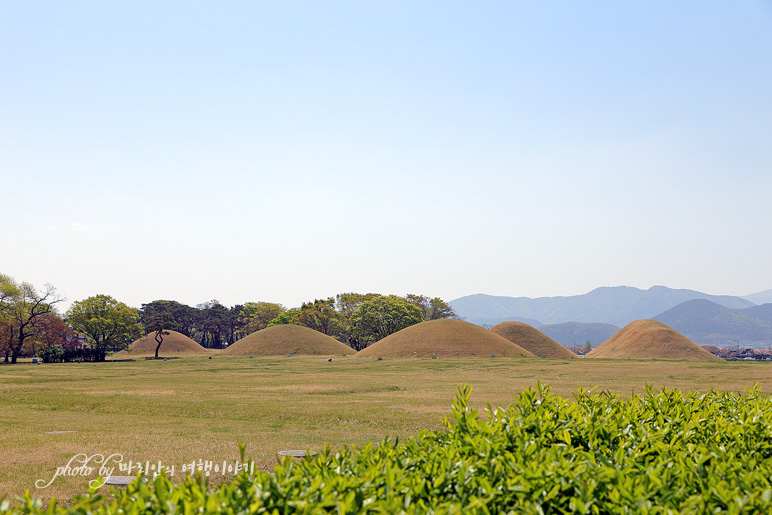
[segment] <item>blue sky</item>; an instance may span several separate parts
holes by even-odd
[[[771,288],[772,224],[772,3],[768,2],[320,2],[32,2],[0,2],[0,272],[41,285],[49,281],[72,301],[103,292],[136,306],[159,298],[194,304],[215,298],[228,305],[265,299],[289,306],[346,291],[436,295],[448,300],[472,293],[519,296],[573,295],[601,286],[623,284],[645,288],[658,284],[719,294],[746,294]]]

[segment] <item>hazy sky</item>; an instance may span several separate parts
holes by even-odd
[[[0,272],[36,284],[53,283],[71,302],[102,292],[135,306],[157,299],[172,299],[193,305],[215,298],[227,305],[261,300],[293,305],[342,292],[421,293],[449,300],[472,293],[519,296],[574,295],[605,285],[685,287],[716,294],[747,294],[772,287],[772,2],[764,1],[333,2],[102,2],[2,0],[0,14]]]

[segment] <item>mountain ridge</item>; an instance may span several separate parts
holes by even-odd
[[[634,320],[643,319],[650,319],[688,300],[705,299],[731,309],[740,309],[754,307],[754,303],[742,297],[723,295],[712,295],[693,290],[683,289],[674,289],[658,285],[645,290],[628,286],[600,287],[582,295],[531,298],[527,297],[513,297],[478,294],[458,298],[449,302],[458,315],[473,323],[480,325],[508,320],[523,321],[535,326],[557,324],[568,322],[591,323],[603,323],[623,327]]]
[[[666,324],[696,343],[703,345],[713,345],[719,347],[726,347],[735,343],[744,347],[759,347],[772,345],[772,303],[739,310],[727,308],[705,299],[694,299],[680,304],[658,315],[654,319]]]
[[[772,303],[772,289],[759,292],[748,295],[742,296],[743,299],[753,302],[755,304],[760,305],[770,303]]]
[[[611,324],[597,323],[563,322],[565,323],[544,325],[538,326],[537,329],[564,346],[568,346],[577,345],[582,346],[586,341],[590,341],[591,347],[596,347],[603,343],[613,336],[620,328]]]

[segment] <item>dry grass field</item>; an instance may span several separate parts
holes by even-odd
[[[760,362],[724,362],[605,360],[554,360],[530,358],[372,359],[301,357],[228,357],[218,354],[210,360],[205,356],[164,360],[145,360],[99,363],[0,366],[0,394],[4,403],[0,426],[0,496],[13,498],[29,488],[34,496],[67,498],[84,491],[90,477],[58,477],[48,489],[35,488],[36,479],[47,481],[76,454],[120,454],[127,460],[175,465],[175,477],[181,477],[180,466],[195,460],[232,461],[238,457],[238,443],[246,443],[248,454],[260,469],[270,469],[276,462],[277,451],[287,449],[321,449],[326,443],[333,448],[396,436],[404,438],[424,429],[438,429],[457,388],[462,382],[473,385],[472,403],[479,409],[488,401],[495,405],[509,405],[514,394],[539,382],[552,384],[553,392],[569,398],[579,387],[603,389],[625,395],[642,392],[644,384],[693,391],[721,390],[740,391],[758,382],[766,392],[772,392],[772,364]]]

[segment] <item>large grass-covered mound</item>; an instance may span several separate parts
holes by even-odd
[[[170,334],[163,334],[163,341],[159,351],[159,356],[167,355],[192,354],[196,354],[207,353],[206,349],[192,339],[176,331],[164,331]],[[129,355],[154,355],[157,344],[155,337],[155,332],[151,332],[140,338],[128,346]],[[126,355],[126,351],[122,351],[117,355]]]
[[[553,339],[536,329],[532,326],[521,322],[511,321],[507,321],[498,324],[490,329],[490,331],[503,337],[515,344],[529,351],[538,357],[567,359],[576,358],[577,355],[561,345]]]
[[[508,340],[479,326],[464,321],[451,319],[444,319],[422,322],[399,331],[369,346],[358,353],[356,357],[429,357],[433,355],[440,357],[502,356],[513,356],[534,357],[533,354]]]
[[[318,331],[302,326],[291,324],[284,324],[271,327],[253,333],[237,341],[223,351],[223,355],[241,356],[254,355],[336,355],[355,352],[352,348]]]
[[[620,359],[631,358],[646,359],[659,358],[663,359],[714,360],[720,359],[665,324],[655,320],[644,319],[633,321],[619,331],[604,343],[587,354],[585,358],[613,358]]]

